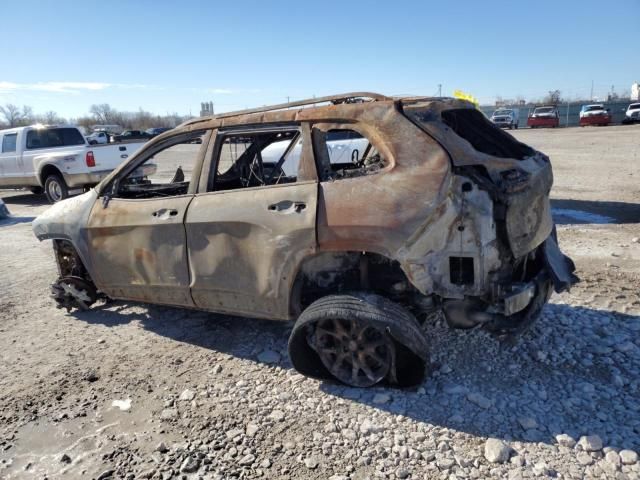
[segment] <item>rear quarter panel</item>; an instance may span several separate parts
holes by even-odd
[[[322,182],[320,188],[317,225],[320,250],[355,251],[359,250],[379,253],[393,258],[418,228],[434,211],[447,191],[450,162],[448,155],[440,145],[396,110],[385,109],[384,113],[376,111],[376,106],[365,110],[357,125],[373,144],[388,159],[388,165],[383,170],[366,176]]]

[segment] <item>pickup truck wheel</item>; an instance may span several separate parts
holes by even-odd
[[[51,174],[46,178],[44,186],[45,193],[50,203],[55,203],[64,199],[68,198],[68,188],[63,178],[58,174]]]
[[[422,381],[428,359],[426,339],[415,317],[401,306],[381,296],[363,292],[355,292],[348,295],[332,295],[324,297],[311,304],[300,316],[289,339],[289,353],[293,366],[303,374],[323,378],[332,377],[342,383],[355,387],[370,387],[384,381],[402,386],[414,385]]]

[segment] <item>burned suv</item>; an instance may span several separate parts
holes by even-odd
[[[428,358],[428,342],[421,323],[442,313],[454,328],[484,327],[502,337],[517,334],[539,316],[552,291],[561,292],[576,282],[573,263],[558,248],[549,202],[553,171],[548,157],[521,143],[492,124],[469,102],[447,98],[393,98],[371,93],[352,93],[194,119],[153,139],[90,192],[52,206],[32,223],[37,239],[52,239],[60,276],[51,288],[58,307],[84,309],[103,298],[173,305],[243,316],[296,321],[289,340],[290,362],[303,374],[363,387],[380,383],[408,385],[422,381]]]

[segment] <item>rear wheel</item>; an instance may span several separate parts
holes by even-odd
[[[414,385],[423,379],[428,356],[425,338],[415,317],[402,307],[383,297],[373,294],[357,292],[350,295],[331,295],[320,299],[313,303],[300,315],[289,340],[289,354],[294,367],[303,374],[324,378],[331,376],[342,383],[355,387],[369,387],[384,381],[405,386]]]
[[[67,185],[61,175],[57,174],[51,174],[46,178],[44,186],[44,190],[47,197],[50,203],[55,203],[67,198],[68,198],[69,194]]]

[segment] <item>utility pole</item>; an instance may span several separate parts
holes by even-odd
[[[593,93],[594,85],[594,81],[592,80],[590,96],[590,101],[593,101]]]
[[[442,84],[438,84],[438,97],[441,97],[442,95]]]

